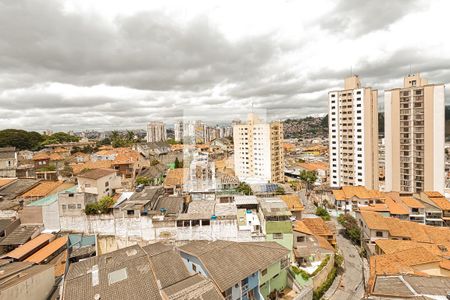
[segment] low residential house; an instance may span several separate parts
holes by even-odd
[[[164,164],[160,163],[159,163],[155,165],[151,165],[147,167],[143,167],[142,169],[137,176],[137,177],[141,177],[146,178],[150,181],[150,185],[154,185],[154,186],[162,184],[164,180],[164,176],[167,169],[168,169]]]
[[[369,190],[362,186],[343,186],[341,189],[332,191],[331,202],[335,204],[337,210],[347,212],[351,212],[357,210],[362,206],[367,206],[371,204],[377,204],[384,203],[385,194],[378,191],[373,190]]]
[[[305,218],[300,221],[315,235],[323,238],[334,247],[336,244],[336,238],[335,229],[333,228],[334,224],[331,222],[325,222],[322,218],[317,217],[313,218]]]
[[[265,235],[266,241],[274,241],[292,251],[293,247],[293,235],[291,218],[292,214],[284,201],[278,198],[259,198],[259,214],[261,222],[262,231]]]
[[[16,169],[18,165],[18,159],[16,149],[15,147],[3,147],[5,148],[0,148],[0,178],[12,178],[16,177]]]
[[[185,181],[187,179],[188,173],[188,168],[179,168],[175,169],[169,169],[166,175],[163,185],[164,188],[166,193],[179,195],[182,193]]]
[[[426,224],[430,225],[441,226],[450,226],[450,200],[446,198],[438,192],[421,192],[418,199],[425,207],[425,220]]]
[[[233,151],[233,146],[230,140],[231,139],[223,138],[219,138],[212,140],[210,144],[210,148],[213,152],[217,152],[219,151],[225,153]]]
[[[399,219],[390,217],[384,217],[375,212],[361,211],[356,213],[357,222],[361,228],[363,244],[369,254],[376,253],[375,247],[377,240],[385,239],[400,240],[409,240],[430,243],[442,244],[450,242],[450,228],[446,227],[437,227]]]
[[[0,242],[12,232],[20,225],[20,219],[16,218],[3,218],[1,219],[0,220]],[[2,254],[0,250],[0,255]]]
[[[16,179],[12,180],[6,179],[2,179],[1,181],[7,180],[7,183],[0,187],[0,210],[10,210],[14,209],[16,210],[23,205],[23,200],[19,197],[28,191],[35,187],[39,184],[39,180],[33,179]]]
[[[32,263],[24,262],[14,262],[0,267],[0,298],[5,299],[26,300],[30,299],[43,300],[47,299],[55,283],[54,267],[50,265],[33,265]]]
[[[222,172],[216,172],[216,189],[219,191],[223,191],[232,190],[236,189],[239,185],[239,180],[237,176],[235,176]]]
[[[37,185],[20,196],[19,198],[25,202],[28,203],[32,201],[40,199],[49,195],[54,194],[61,190],[64,186],[63,185],[63,181],[40,181]]]
[[[295,260],[299,266],[309,266],[313,262],[318,261],[322,261],[328,255],[333,255],[335,251],[334,247],[329,243],[327,239],[322,236],[316,234],[302,221],[296,221],[293,228],[294,244],[294,250]]]
[[[137,175],[146,164],[144,159],[138,152],[133,150],[129,150],[128,152],[118,153],[114,160],[112,162],[112,168],[117,171],[118,175],[122,176],[123,183],[128,183],[128,187],[133,186],[135,179]]]
[[[236,205],[237,211],[238,227],[239,231],[250,231],[251,236],[262,236],[261,228],[261,224],[258,213],[258,208],[259,204],[258,199],[254,196],[250,196],[234,195],[234,202]]]
[[[68,236],[66,235],[55,239],[41,249],[36,252],[27,258],[26,257],[25,261],[37,264],[49,263],[52,259],[56,258],[59,254],[66,250],[68,242]]]
[[[288,208],[291,212],[293,216],[297,220],[303,219],[302,218],[302,213],[304,209],[304,207],[298,195],[296,194],[287,194],[285,195],[280,195],[279,198],[285,202]]]
[[[153,210],[157,215],[161,212],[155,212],[154,208],[156,207],[157,203],[164,193],[164,189],[161,187],[145,187],[142,191],[133,193],[131,197],[121,202],[116,203],[113,207],[113,213],[116,218],[131,217],[138,217],[142,216],[151,215]]]
[[[0,247],[2,250],[1,252],[8,252],[22,245],[39,235],[42,230],[42,226],[35,225],[31,226],[21,225],[16,228],[4,238],[0,242]]]
[[[162,159],[159,157],[166,155],[171,152],[171,149],[170,144],[164,141],[160,141],[162,142],[157,142],[139,143],[134,145],[134,150],[138,151],[141,155],[150,160],[154,159],[158,160]]]
[[[151,300],[171,299],[176,300],[189,299],[220,300],[224,299],[211,280],[199,274],[191,274],[186,268],[179,254],[170,247],[158,243],[149,245],[143,247],[136,245],[98,256],[93,257],[70,265],[69,269],[64,281],[63,298],[67,300],[76,299],[139,299],[143,298]]]
[[[403,274],[389,275],[377,274],[372,277],[368,289],[368,299],[448,299],[448,292],[450,289],[450,278],[439,276],[424,276],[409,274]]]
[[[37,153],[33,156],[33,160],[34,164],[36,177],[37,179],[52,180],[57,180],[58,178],[57,169],[57,165],[59,162],[59,157],[56,157],[58,160],[54,161],[51,157],[50,153],[46,151],[42,151]]]
[[[116,192],[116,190],[121,188],[121,177],[117,175],[116,170],[110,169],[95,169],[93,170],[89,170],[77,176],[78,187],[77,191],[97,195],[97,199],[99,200],[105,196],[113,196]]]
[[[177,228],[186,228],[189,232],[192,231],[192,228],[206,226],[210,226],[212,217],[213,219],[215,206],[215,201],[207,200],[199,200],[189,203],[188,208],[186,213],[179,214],[177,218]]]
[[[77,188],[73,188],[62,192],[57,195],[57,201],[59,209],[59,216],[64,217],[76,217],[85,215],[84,210],[87,204],[95,203],[99,197],[95,194],[83,192],[77,192]]]
[[[289,255],[290,251],[274,242],[267,242],[239,243],[219,240],[214,242],[200,241],[194,241],[178,248],[181,256],[185,264],[190,272],[194,272],[209,277],[217,286],[224,297],[228,300],[243,299],[241,300],[260,299],[267,299],[269,295],[275,290],[280,291],[287,287],[287,270],[290,260]]]

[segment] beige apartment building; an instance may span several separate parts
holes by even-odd
[[[445,97],[443,84],[430,84],[417,73],[405,76],[403,88],[397,88],[385,91],[385,191],[392,191],[412,193],[424,191],[433,191],[444,192],[445,172],[444,164],[445,160],[444,146],[445,142]]]
[[[255,114],[250,113],[246,124],[239,124],[233,125],[234,153],[235,174],[242,181],[253,182],[257,181],[264,182],[284,182],[284,154],[282,145],[283,137],[283,126],[281,122],[263,123]]]
[[[378,122],[377,91],[369,87],[362,87],[358,75],[353,75],[345,80],[344,90],[333,91],[329,92],[329,151],[330,173],[330,187],[353,186],[364,186],[370,189],[378,189],[379,184],[378,180],[379,176],[378,159]]]
[[[166,141],[167,139],[165,124],[159,121],[155,121],[153,122],[148,123],[147,128],[147,142],[157,142]]]

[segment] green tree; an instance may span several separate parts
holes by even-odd
[[[138,176],[136,179],[136,184],[138,185],[142,184],[146,186],[150,185],[151,184],[151,180],[149,178],[142,176]]]
[[[312,189],[312,185],[317,181],[317,173],[314,171],[312,171],[302,170],[299,176],[302,181],[306,183],[306,189],[307,191]]]
[[[174,163],[174,167],[177,168],[182,168],[183,166],[183,161],[180,162],[180,161],[177,156]]]
[[[337,219],[340,224],[344,227],[344,235],[354,243],[359,245],[361,241],[361,231],[356,219],[349,214],[341,214]]]
[[[74,136],[67,133],[62,132],[58,132],[48,136],[44,136],[45,140],[41,143],[43,146],[51,144],[55,144],[71,142],[77,142],[81,139],[78,137]]]
[[[0,147],[15,147],[19,150],[38,150],[40,147],[40,145],[44,139],[42,135],[36,132],[32,131],[33,132],[28,132],[24,130],[10,129],[0,130]]]
[[[251,188],[247,183],[243,182],[242,181],[236,189],[236,191],[240,192],[245,195],[251,195],[253,194]]]
[[[275,192],[276,195],[285,195],[285,191],[283,187],[279,186],[278,186]]]
[[[328,221],[331,219],[331,218],[328,212],[325,208],[319,207],[316,210],[316,215],[321,217],[323,220]]]

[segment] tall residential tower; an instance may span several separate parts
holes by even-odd
[[[154,122],[150,122],[147,126],[147,142],[156,142],[165,141],[167,140],[165,124],[163,122],[157,121],[152,121]]]
[[[425,191],[433,191],[444,192],[445,164],[444,146],[445,142],[445,100],[443,84],[430,84],[417,73],[405,76],[403,88],[396,88],[385,92],[385,157],[386,165],[385,190],[410,193]]]
[[[249,113],[247,124],[239,124],[233,125],[234,153],[235,174],[243,181],[280,182],[284,182],[284,154],[282,145],[283,137],[283,126],[281,122],[263,123],[254,113]]]
[[[358,76],[354,75],[345,79],[344,90],[334,91],[329,92],[329,143],[330,183],[330,187],[337,187],[349,185],[358,186],[364,186],[370,189],[378,189],[379,182],[378,181],[379,172],[378,165],[378,123],[377,90],[374,90],[369,87],[362,87]]]

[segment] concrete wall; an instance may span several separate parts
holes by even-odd
[[[331,271],[334,265],[334,255],[331,255],[329,260],[327,264],[317,275],[312,278],[313,285],[313,289],[315,290],[321,286],[326,280],[328,275]]]
[[[22,211],[20,213],[21,224],[43,224],[42,207],[40,206],[24,206]]]
[[[42,206],[42,217],[44,225],[45,230],[58,231],[60,230],[59,214],[59,210],[58,201],[54,201],[54,202],[48,205]]]
[[[55,281],[54,272],[54,268],[50,267],[35,275],[25,280],[2,291],[0,297],[2,299],[27,300],[31,299],[36,300],[43,300],[47,299],[49,293],[53,286]]]

